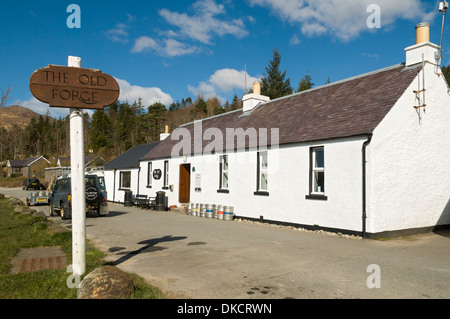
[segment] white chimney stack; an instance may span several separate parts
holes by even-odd
[[[405,49],[406,53],[406,66],[410,66],[419,63],[425,62],[429,62],[435,64],[437,63],[436,58],[436,53],[439,52],[439,46],[434,44],[430,42],[430,23],[426,22],[422,22],[416,26],[416,44]]]
[[[270,101],[270,98],[266,96],[261,95],[261,85],[258,81],[253,84],[253,93],[249,94],[243,96],[243,112],[249,111],[253,110],[256,106],[262,103]]]
[[[165,133],[160,134],[160,141],[162,141],[166,139],[166,138],[170,136],[169,130],[169,126],[166,126],[165,129]]]

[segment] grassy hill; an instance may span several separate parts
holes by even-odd
[[[24,127],[29,124],[32,118],[38,119],[40,115],[30,109],[16,105],[0,108],[0,126],[3,126],[7,130],[11,129],[14,124]]]

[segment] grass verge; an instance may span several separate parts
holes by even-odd
[[[0,177],[0,187],[14,188],[21,187],[22,187],[23,182],[27,179],[23,177],[10,177],[4,178]],[[1,175],[1,171],[0,173]]]
[[[66,260],[71,261],[72,247],[72,235],[71,231],[61,232],[54,232],[50,226],[52,223],[41,218],[14,212],[9,199],[0,199],[0,299],[76,299],[77,290],[67,288],[67,278],[71,275],[64,270],[45,270],[37,272],[10,274],[10,260],[24,248],[54,247],[59,246],[66,255]],[[142,278],[134,274],[130,274],[134,280],[135,292],[131,299],[164,299],[162,292],[157,288],[147,284]],[[86,250],[87,274],[96,268],[106,264],[104,260],[104,253],[92,246],[88,240]]]

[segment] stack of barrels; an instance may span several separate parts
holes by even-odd
[[[212,218],[221,220],[232,221],[234,218],[234,206],[227,206],[212,204],[207,204],[191,203],[186,206],[186,214],[193,216],[208,218]]]

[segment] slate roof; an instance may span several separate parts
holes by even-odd
[[[240,128],[244,130],[255,128],[257,132],[261,128],[268,128],[268,146],[271,140],[270,128],[279,128],[279,145],[294,143],[307,142],[371,134],[399,99],[421,70],[421,64],[409,67],[400,64],[394,66],[309,90],[260,104],[250,112],[243,113],[242,109],[214,117],[202,120],[202,132],[210,128],[217,128],[222,132],[224,139],[223,150],[253,147],[257,146],[257,142],[238,140],[230,147],[225,146],[227,128],[235,129]],[[170,136],[141,159],[146,160],[171,157],[171,153],[174,148],[182,139],[172,141]],[[192,138],[194,134],[194,122],[180,127],[180,129],[188,129]],[[194,139],[191,138],[191,154],[176,154],[179,155],[189,155],[200,152],[194,152]],[[203,148],[212,142],[209,140],[203,140]],[[177,131],[171,134],[176,135]]]
[[[145,144],[136,146],[132,148],[126,152],[104,165],[104,169],[107,170],[122,169],[126,169],[139,168],[139,160],[146,154],[159,144],[161,142],[154,142],[156,143]]]
[[[40,157],[35,157],[29,158],[22,160],[9,160],[9,163],[11,167],[15,167],[20,168],[31,166],[33,164],[37,161],[41,159],[41,158],[48,162],[49,161],[42,156],[38,156]]]
[[[103,156],[102,158],[101,156],[94,154],[87,154],[89,155],[85,155],[85,166],[88,166],[98,159],[102,162],[104,162]],[[55,160],[59,161],[59,164],[62,166],[70,166],[71,164],[71,157],[55,157]]]

